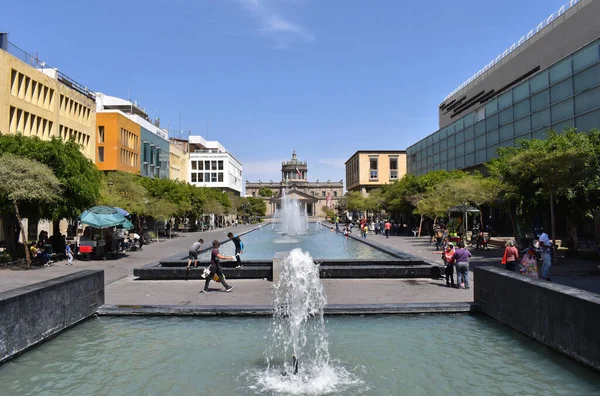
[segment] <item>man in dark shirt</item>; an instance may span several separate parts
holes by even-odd
[[[232,233],[230,231],[227,235],[233,242],[235,246],[235,256],[237,263],[236,269],[237,268],[241,268],[242,264],[240,256],[243,252],[243,248],[244,246],[240,238]]]

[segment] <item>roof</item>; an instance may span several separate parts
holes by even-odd
[[[346,164],[351,159],[357,155],[362,153],[365,154],[406,154],[406,150],[358,150],[344,163]]]

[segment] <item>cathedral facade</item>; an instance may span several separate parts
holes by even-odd
[[[336,182],[329,181],[325,182],[318,181],[314,182],[309,182],[307,176],[308,172],[307,161],[298,161],[295,150],[290,161],[283,161],[281,171],[281,181],[277,182],[272,181],[266,182],[252,182],[246,181],[246,195],[265,199],[267,204],[267,216],[272,216],[281,206],[281,202],[283,191],[285,191],[286,196],[297,199],[310,217],[326,217],[322,207],[328,207],[334,210],[338,200],[343,196],[343,180]],[[267,197],[262,197],[260,193],[261,189],[264,191],[271,190],[272,195]]]

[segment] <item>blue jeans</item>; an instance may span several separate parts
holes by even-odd
[[[469,265],[468,262],[458,262],[457,264],[456,262],[457,274],[457,285],[459,286],[464,282],[465,287],[469,287],[468,276]]]
[[[543,252],[541,253],[543,266],[542,267],[542,279],[544,279],[548,278],[550,269],[552,264],[552,255],[550,251],[546,251],[548,252]]]

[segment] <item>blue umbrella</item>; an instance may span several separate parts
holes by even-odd
[[[127,211],[119,207],[114,207],[114,209],[116,209],[118,213],[119,213],[124,216],[125,216],[125,217],[130,215]]]
[[[97,228],[107,228],[117,226],[125,223],[128,220],[114,208],[106,206],[95,206],[85,211],[79,216],[81,223]]]

